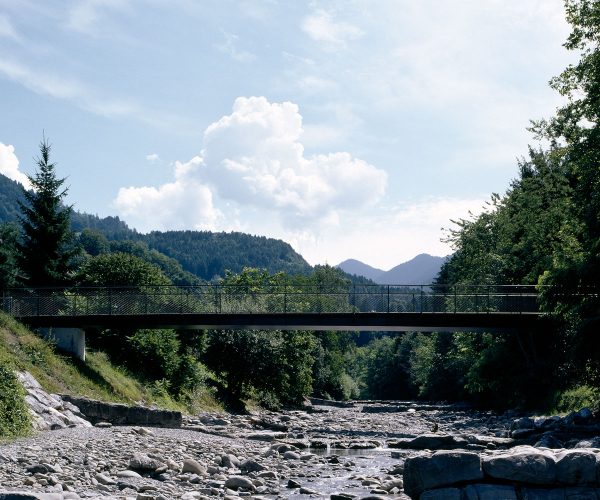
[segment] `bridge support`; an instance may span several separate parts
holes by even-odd
[[[38,330],[42,337],[55,343],[57,347],[72,354],[82,361],[85,361],[85,331],[78,328],[64,328],[49,327],[45,328],[41,328]]]

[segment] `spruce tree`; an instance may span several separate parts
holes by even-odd
[[[56,286],[68,283],[72,275],[74,258],[80,250],[74,245],[73,234],[70,229],[70,218],[73,207],[62,204],[68,190],[62,188],[65,179],[56,178],[55,164],[50,162],[50,145],[44,137],[40,145],[40,157],[36,159],[38,170],[34,176],[28,176],[34,190],[28,191],[24,189],[25,203],[20,203],[21,215],[19,219],[21,226],[21,240],[18,245],[18,261],[26,286]]]

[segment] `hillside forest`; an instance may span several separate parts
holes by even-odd
[[[379,334],[327,332],[126,330],[97,332],[87,337],[92,349],[102,351],[137,378],[184,401],[193,399],[199,390],[210,390],[231,408],[242,408],[245,402],[255,401],[269,408],[298,404],[308,395],[334,398],[419,399],[470,402],[483,407],[502,408],[566,409],[586,405],[600,410],[600,341],[598,335],[600,304],[596,287],[600,277],[600,6],[598,0],[565,0],[566,14],[572,30],[564,46],[579,55],[579,60],[549,82],[566,100],[553,116],[531,122],[534,144],[518,162],[516,176],[504,194],[493,194],[482,214],[457,221],[445,236],[455,252],[443,264],[436,283],[448,285],[494,285],[527,284],[537,286],[542,308],[555,325],[516,333]],[[235,233],[176,231],[143,235],[129,229],[119,218],[104,219],[76,212],[68,205],[64,179],[56,179],[49,143],[42,141],[36,174],[30,179],[36,190],[28,192],[7,180],[1,192],[3,224],[0,228],[0,287],[47,285],[195,285],[210,281],[242,285],[255,292],[268,285],[341,287],[353,280],[357,283],[373,283],[324,265],[312,268],[284,242]]]

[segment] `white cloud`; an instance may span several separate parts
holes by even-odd
[[[14,146],[0,143],[0,173],[11,179],[20,183],[27,189],[31,189],[31,185],[26,175],[19,170],[19,161],[14,151]]]
[[[240,98],[235,101],[232,113],[211,124],[204,133],[204,146],[201,155],[188,162],[175,164],[175,180],[158,188],[145,187],[121,189],[114,203],[124,217],[135,216],[140,220],[146,218],[145,227],[152,226],[156,210],[146,210],[150,207],[165,207],[158,224],[162,224],[172,217],[172,224],[179,226],[184,217],[178,212],[187,210],[181,198],[192,199],[199,191],[206,204],[200,214],[208,217],[208,223],[217,223],[216,209],[207,193],[211,193],[224,203],[230,202],[239,207],[250,207],[270,213],[270,217],[281,221],[287,227],[316,227],[322,224],[339,224],[344,215],[375,203],[383,196],[387,181],[387,173],[345,152],[305,156],[303,146],[299,141],[302,131],[302,118],[296,105],[290,102],[271,103],[264,97]],[[193,225],[204,223],[200,218]]]
[[[155,162],[161,159],[157,153],[153,153],[151,154],[146,155],[146,160],[150,162]]]
[[[216,224],[222,216],[219,210],[214,207],[212,193],[208,187],[186,179],[185,183],[179,180],[157,187],[133,187],[121,188],[113,204],[120,214],[127,222],[140,231],[181,229],[212,230],[217,229]]]
[[[315,12],[304,19],[301,25],[302,30],[307,33],[309,37],[318,42],[322,42],[330,47],[337,47],[344,46],[347,42],[361,37],[364,33],[361,29],[351,24],[341,21],[336,21],[330,13],[320,9]]]

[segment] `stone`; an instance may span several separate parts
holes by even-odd
[[[461,490],[458,488],[439,488],[441,489],[428,490],[422,493],[419,500],[461,500]]]
[[[288,435],[284,432],[266,431],[259,431],[245,435],[246,439],[264,441],[270,442],[283,439]]]
[[[135,471],[146,472],[153,472],[157,469],[163,466],[163,464],[157,460],[149,457],[148,455],[141,453],[135,453],[130,459],[128,464],[128,468]]]
[[[250,479],[240,476],[230,476],[225,482],[224,486],[231,489],[236,490],[241,488],[246,490],[255,491],[256,488]]]
[[[283,454],[283,458],[287,460],[299,460],[301,455],[293,451],[287,451]]]
[[[560,483],[570,485],[575,485],[592,484],[596,482],[597,457],[592,451],[580,450],[568,450],[557,455],[556,470],[556,480]]]
[[[116,482],[106,475],[101,473],[97,473],[94,477],[100,484],[108,485],[112,485],[116,484]]]
[[[242,472],[259,472],[265,469],[265,467],[263,466],[255,460],[251,459],[247,459],[240,463],[239,467]]]
[[[466,481],[474,481],[483,479],[483,473],[479,456],[471,452],[449,451],[439,451],[430,456],[423,455],[410,458],[405,461],[404,476],[404,492],[413,498],[417,497],[425,490],[447,486]]]
[[[538,448],[542,447],[546,448],[557,449],[564,448],[564,443],[557,438],[550,432],[545,432],[541,437],[535,444],[534,447]]]
[[[188,472],[202,476],[206,474],[207,472],[206,466],[193,459],[185,459],[183,463],[182,470],[183,473]]]
[[[407,438],[389,442],[387,446],[391,448],[426,449],[432,450],[447,449],[453,449],[458,447],[467,445],[467,441],[465,439],[451,435],[439,434],[424,434],[413,438]]]
[[[297,488],[301,488],[302,484],[297,481],[292,479],[289,479],[287,484],[287,488],[293,489]]]
[[[508,485],[486,484],[475,484],[469,485],[464,488],[465,500],[518,500],[518,496],[514,487]]]
[[[549,453],[545,453],[534,448],[498,455],[487,456],[482,458],[482,464],[483,470],[487,476],[497,479],[503,479],[530,484],[550,484],[554,483],[556,476],[556,464],[553,456]]]
[[[555,487],[548,489],[522,488],[521,493],[522,500],[565,500],[565,493],[564,488]]]

